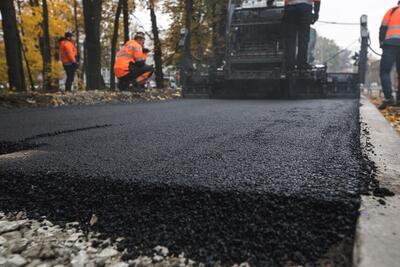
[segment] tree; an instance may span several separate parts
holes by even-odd
[[[211,1],[211,12],[208,13],[211,14],[211,18],[208,18],[211,20],[212,36],[212,64],[215,68],[222,63],[225,55],[225,40],[226,24],[227,18],[226,20],[228,5],[228,0],[224,0],[218,1],[209,0],[208,4],[209,6]]]
[[[23,42],[21,42],[21,46],[23,57],[24,59],[27,72],[30,83],[30,87],[31,91],[34,91],[35,89],[35,84],[33,78],[30,64],[26,54],[26,50],[24,46]],[[23,22],[21,8],[21,0],[18,0],[17,3],[18,10],[18,14],[20,18],[20,25],[19,25],[21,32],[22,37],[25,37],[24,27]]]
[[[315,45],[314,55],[316,63],[321,64],[327,64],[328,70],[330,72],[335,72],[352,71],[352,67],[351,58],[352,52],[346,49],[342,50],[335,42],[335,41],[330,39],[319,36],[317,36],[316,47]]]
[[[123,2],[125,0],[119,0],[118,3],[117,9],[115,15],[114,23],[114,27],[111,45],[111,55],[110,74],[110,88],[115,91],[115,83],[114,66],[116,55],[116,48],[118,39],[119,25],[119,21],[121,13]]]
[[[43,16],[42,29],[43,35],[42,39],[42,43],[43,65],[43,90],[48,91],[52,88],[51,67],[51,60],[52,62],[51,53],[50,39],[49,26],[49,18],[47,0],[42,0],[42,18]]]
[[[123,16],[124,34],[124,42],[126,42],[130,39],[129,32],[129,11],[128,0],[122,0],[123,2]]]
[[[56,85],[59,79],[63,78],[64,72],[62,66],[58,60],[58,47],[57,42],[59,38],[63,36],[66,30],[70,30],[74,24],[73,17],[73,6],[65,0],[47,0],[48,25],[49,33],[49,49],[43,49],[44,40],[43,21],[43,3],[35,0],[29,1],[22,1],[17,1],[18,5],[18,20],[21,32],[23,55],[29,68],[26,68],[28,75],[30,75],[34,83],[38,84],[42,84],[43,70],[44,63],[43,56],[45,50],[50,53],[51,63],[51,70],[47,73],[51,79],[52,85]]]
[[[192,48],[191,44],[192,38],[191,40],[192,32],[192,24],[193,4],[193,0],[185,0],[185,11],[186,9],[185,23],[186,39],[185,37],[181,63],[181,71],[182,83],[184,88],[187,87],[188,78],[190,77],[193,65],[192,60],[192,53],[191,48]]]
[[[80,62],[82,60],[81,55],[80,35],[82,24],[81,20],[82,18],[80,5],[78,5],[78,1],[74,0],[73,13],[74,26],[75,30],[76,40],[76,44],[78,52],[78,58]],[[81,85],[83,81],[82,72],[82,70],[81,72],[82,67],[79,67],[78,72],[77,70],[78,87],[81,88]]]
[[[2,17],[2,25],[3,29],[5,46],[7,63],[8,69],[8,76],[9,80],[10,88],[16,88],[17,91],[25,91],[26,87],[23,66],[22,61],[21,46],[21,42],[19,32],[17,27],[17,23],[15,9],[14,5],[13,0],[0,0],[0,10]]]
[[[229,0],[221,0],[217,1],[211,0],[191,0],[192,3],[190,37],[190,50],[192,57],[197,63],[196,65],[204,64],[217,66],[222,63],[224,56],[224,49],[226,25],[226,20],[228,4]],[[178,0],[173,2],[168,1],[164,5],[165,12],[169,13],[172,20],[171,26],[163,43],[165,50],[164,62],[167,64],[172,64],[176,65],[181,57],[178,48],[180,32],[182,28],[186,28],[187,22],[187,15],[188,0]]]
[[[149,0],[150,17],[151,17],[152,28],[154,43],[154,58],[155,66],[156,84],[158,89],[162,89],[163,87],[163,82],[164,78],[163,71],[162,51],[161,42],[159,36],[159,31],[157,23],[157,18],[155,12],[155,0]]]
[[[86,61],[86,75],[87,85],[86,85],[89,90],[100,89],[105,87],[101,74],[101,54],[100,31],[100,26],[102,7],[102,0],[83,0],[83,5],[84,19],[86,39],[85,41]]]

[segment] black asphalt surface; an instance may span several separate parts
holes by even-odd
[[[8,210],[24,209],[36,216],[44,215],[59,222],[77,220],[87,224],[92,214],[96,214],[100,221],[92,228],[113,237],[123,236],[127,237],[121,248],[128,247],[130,252],[126,257],[133,257],[141,253],[150,254],[153,247],[160,244],[168,247],[175,253],[183,252],[193,259],[211,264],[220,261],[225,265],[246,261],[256,266],[282,266],[289,260],[302,264],[316,262],[331,248],[344,241],[352,239],[358,212],[360,194],[364,191],[369,180],[368,163],[363,159],[360,148],[359,101],[349,100],[299,100],[295,101],[241,100],[186,100],[128,105],[109,105],[47,109],[4,110],[0,112],[0,167],[0,208]]]

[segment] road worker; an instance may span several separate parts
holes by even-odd
[[[76,71],[79,65],[78,60],[79,62],[79,56],[77,48],[75,43],[73,40],[73,34],[70,32],[65,32],[64,38],[60,39],[59,46],[60,51],[60,55],[63,66],[66,73],[65,91],[71,91]]]
[[[154,67],[146,64],[147,57],[149,50],[144,48],[145,38],[145,34],[142,32],[137,32],[133,40],[128,40],[125,44],[117,54],[115,63],[114,68],[114,72],[119,81],[118,84],[118,88],[121,90],[125,90],[129,89],[129,85],[132,83],[136,86],[142,88],[147,81],[152,75],[154,71]]]
[[[293,70],[296,66],[302,70],[311,68],[307,61],[308,53],[308,49],[310,38],[310,25],[315,23],[319,19],[320,3],[321,0],[285,0],[285,4],[283,20],[283,26],[284,34],[283,32],[285,51],[285,64],[287,70]],[[272,6],[275,0],[268,0],[268,5]],[[296,58],[296,45],[298,42],[298,53]]]
[[[385,99],[384,99],[378,109],[384,109],[388,106],[395,105],[395,101],[393,97],[391,75],[391,71],[395,62],[397,66],[397,73],[400,74],[400,1],[398,1],[398,5],[388,10],[383,19],[382,24],[380,28],[380,32],[379,37],[381,47],[383,51],[380,68],[380,75],[382,87],[384,94]],[[397,104],[400,105],[400,93],[398,89],[397,94]]]

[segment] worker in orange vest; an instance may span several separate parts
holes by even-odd
[[[73,34],[70,32],[66,32],[64,36],[65,37],[60,40],[59,46],[60,50],[60,55],[63,66],[66,73],[66,76],[65,91],[71,91],[76,71],[78,69],[79,63],[78,65],[79,57],[79,56],[77,48],[74,41],[73,40]]]
[[[285,52],[285,61],[286,69],[290,71],[297,67],[302,70],[312,68],[312,67],[307,61],[311,27],[310,25],[315,23],[319,18],[321,0],[285,0],[285,4],[283,20],[283,26],[284,34],[283,32]],[[268,6],[272,6],[275,0],[268,0]],[[296,59],[296,44],[298,44],[298,53]]]
[[[398,5],[388,10],[383,19],[380,29],[379,40],[380,38],[380,44],[383,51],[380,68],[380,75],[382,87],[384,94],[385,98],[382,103],[379,107],[379,109],[384,109],[388,106],[395,105],[395,101],[393,97],[391,75],[391,70],[396,62],[398,75],[400,74],[400,2],[399,0]],[[400,105],[400,93],[398,89],[397,94],[397,104]]]
[[[121,90],[125,90],[129,89],[129,85],[133,83],[135,87],[136,86],[142,88],[146,82],[152,75],[154,71],[154,67],[146,64],[147,57],[149,50],[144,48],[145,38],[145,34],[142,32],[137,32],[133,40],[128,40],[117,54],[114,66],[114,72],[119,81],[118,84],[118,88]]]

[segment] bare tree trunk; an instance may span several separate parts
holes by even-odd
[[[105,87],[101,74],[101,54],[100,31],[100,25],[102,6],[102,0],[83,0],[84,22],[85,20],[86,46],[87,57],[86,68],[86,73],[87,87],[89,90],[102,89]]]
[[[186,37],[184,41],[184,47],[182,55],[181,64],[181,78],[182,82],[181,82],[184,89],[187,88],[188,84],[192,71],[193,65],[192,61],[191,44],[191,33],[193,11],[193,0],[185,0],[185,10],[186,16],[185,21]]]
[[[193,7],[193,0],[186,0],[186,10],[185,27],[187,31],[187,35],[185,41],[185,47],[183,56],[186,58],[187,62],[192,62],[191,47],[191,36],[192,28],[191,30],[192,25]]]
[[[163,68],[162,55],[162,49],[160,40],[159,35],[159,30],[157,24],[157,18],[155,13],[154,0],[150,0],[149,3],[151,21],[152,25],[152,29],[154,41],[154,58],[155,66],[156,84],[158,89],[162,89],[164,86],[164,76],[162,66]]]
[[[217,12],[217,5],[216,1],[212,1],[211,11],[212,21],[211,25],[212,31],[212,45],[213,55],[211,65],[212,72],[215,73],[217,66],[218,45],[217,20],[216,14]]]
[[[42,0],[42,12],[43,20],[42,24],[43,34],[43,90],[48,92],[51,88],[52,90],[51,69],[51,49],[50,45],[49,24],[48,11],[47,0]]]
[[[126,42],[130,39],[129,32],[129,13],[128,2],[127,0],[123,0],[123,16],[124,34],[124,42]]]
[[[2,18],[2,25],[3,29],[7,63],[8,69],[8,76],[10,85],[10,89],[15,87],[17,91],[26,91],[26,87],[23,66],[22,62],[21,47],[21,42],[17,25],[16,15],[13,0],[0,0],[0,10]]]
[[[115,90],[114,63],[115,65],[116,51],[118,38],[119,24],[120,14],[121,16],[122,5],[124,0],[119,0],[115,16],[113,33],[111,45],[111,55],[110,74],[110,86],[111,90]]]
[[[30,90],[33,91],[35,90],[35,85],[34,83],[30,65],[28,59],[26,55],[26,50],[24,46],[22,41],[21,40],[21,45],[22,53],[25,63],[28,76],[30,83]],[[21,21],[20,25],[21,33],[22,37],[26,36],[25,35],[21,13],[21,1],[19,0],[17,1],[18,13],[19,14]]]
[[[77,0],[74,0],[74,21],[76,40],[76,44],[79,55],[81,51],[80,48],[80,41],[79,43],[80,37],[79,25],[78,18],[78,5]]]
[[[74,19],[75,29],[76,41],[76,45],[78,53],[78,60],[81,61],[81,54],[80,35],[80,30],[78,18],[78,4],[77,0],[74,0]],[[79,66],[77,73],[78,82],[82,80],[83,79],[82,70],[83,68]]]
[[[217,60],[216,60],[218,64],[221,64],[224,59],[225,55],[225,46],[226,32],[227,16],[228,4],[228,0],[224,0],[219,3],[219,7],[217,8],[218,12],[217,17],[220,17],[217,29],[217,39],[219,50],[217,56]]]
[[[84,41],[83,46],[83,58],[82,69],[85,77],[86,74],[87,66],[87,57],[88,59],[87,52],[87,48],[86,41]]]

